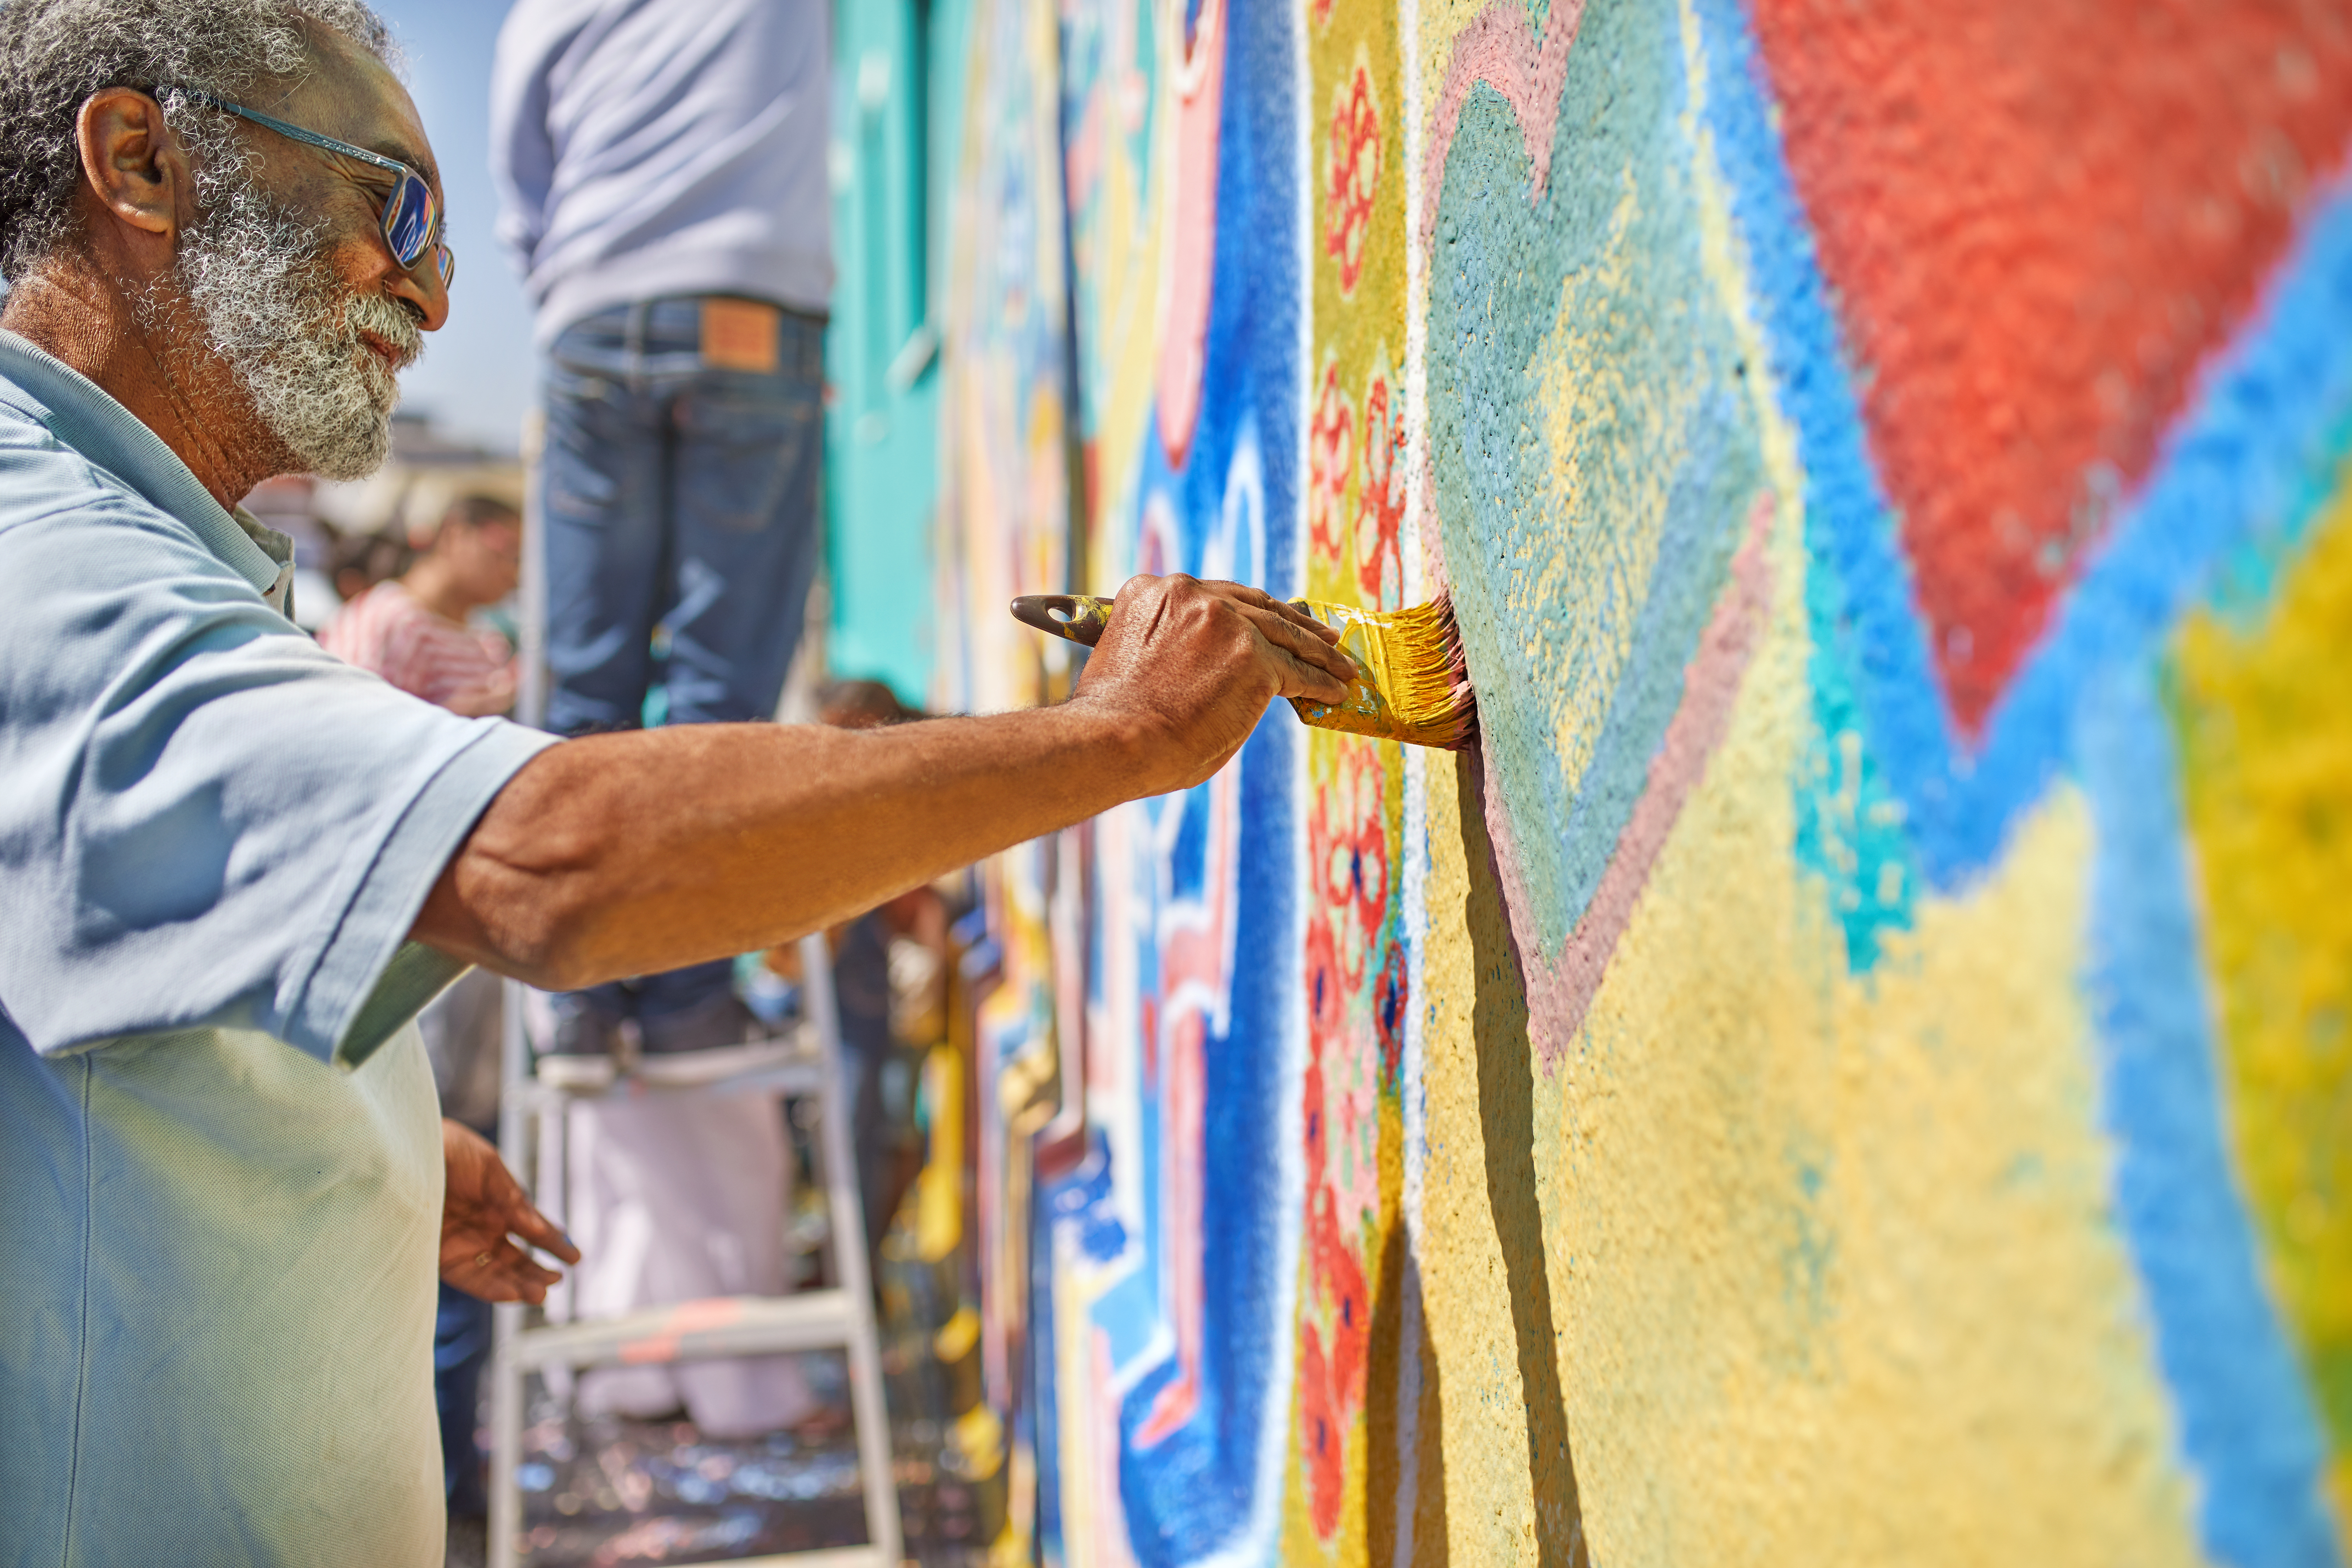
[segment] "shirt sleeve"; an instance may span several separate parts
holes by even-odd
[[[321,1058],[357,1063],[463,966],[406,939],[426,894],[482,811],[518,769],[553,738],[499,721],[452,716],[335,658],[296,630],[181,525],[127,494],[83,494],[68,509],[0,530],[0,1008],[43,1054],[203,1026],[259,1028]]]

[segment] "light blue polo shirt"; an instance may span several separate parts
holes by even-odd
[[[442,1180],[437,1110],[413,1014],[462,966],[405,938],[436,877],[499,788],[550,739],[505,721],[453,717],[327,655],[280,615],[284,576],[269,548],[215,502],[163,441],[93,384],[14,335],[0,331],[0,1566],[438,1564],[444,1527],[430,1353]]]

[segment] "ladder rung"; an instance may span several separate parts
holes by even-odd
[[[747,1297],[715,1298],[657,1308],[620,1318],[528,1329],[515,1336],[512,1351],[520,1367],[585,1366],[610,1363],[656,1363],[731,1355],[767,1353],[845,1347],[851,1332],[852,1316],[847,1296],[837,1289],[776,1298]]]

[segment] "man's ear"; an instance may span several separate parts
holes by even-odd
[[[99,91],[83,103],[78,118],[78,141],[86,185],[98,201],[121,226],[139,234],[171,239],[193,214],[193,187],[187,154],[152,97],[133,89],[114,86]]]

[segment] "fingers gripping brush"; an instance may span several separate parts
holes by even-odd
[[[1353,660],[1357,671],[1352,696],[1343,703],[1328,704],[1300,697],[1288,700],[1302,721],[1312,726],[1451,751],[1465,750],[1476,736],[1476,705],[1449,597],[1442,595],[1430,603],[1393,612],[1369,611],[1343,605],[1293,599],[1291,605],[1341,632],[1339,647]],[[1087,595],[1026,595],[1012,601],[1012,615],[1028,626],[1091,647],[1107,629],[1114,601]]]

